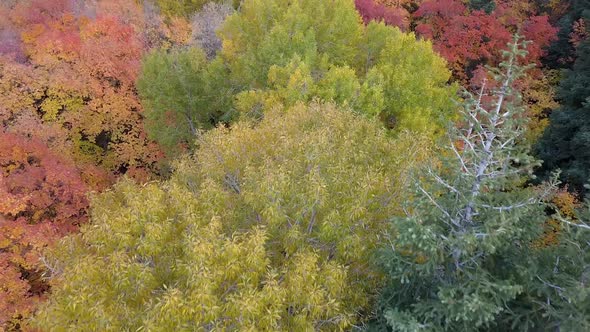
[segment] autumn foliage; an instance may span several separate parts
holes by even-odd
[[[388,6],[373,0],[355,0],[355,4],[365,23],[367,23],[373,20],[377,21],[381,21],[388,25],[395,26],[405,30],[409,27],[409,13],[404,9],[400,7],[396,7]]]
[[[115,177],[126,174],[141,182],[156,176],[162,153],[157,145],[148,139],[143,127],[142,108],[134,88],[142,55],[150,42],[168,46],[177,42],[171,35],[174,24],[151,27],[160,32],[157,40],[146,34],[147,15],[135,1],[113,1],[34,0],[18,2],[3,2],[0,7],[0,230],[0,327],[19,329],[19,318],[28,316],[49,286],[42,278],[44,267],[39,258],[44,248],[71,231],[86,220],[86,193],[90,190],[101,190],[112,184]],[[191,33],[185,33],[187,41]]]
[[[554,100],[553,80],[555,73],[543,67],[541,61],[547,52],[547,48],[557,37],[557,29],[551,23],[548,8],[538,5],[533,1],[489,1],[494,6],[473,5],[460,0],[387,1],[381,0],[357,0],[356,6],[365,21],[376,20],[405,29],[411,27],[418,36],[431,40],[435,49],[446,59],[456,81],[468,88],[476,88],[481,86],[486,66],[497,66],[502,59],[502,55],[515,32],[522,34],[526,40],[533,41],[527,47],[528,52],[525,61],[536,66],[519,84],[524,100],[529,105],[529,115],[533,120],[529,125],[532,131],[526,136],[533,141],[540,136],[547,124],[546,113],[557,106]],[[405,12],[406,16],[401,15],[395,17],[408,17],[411,22],[390,18],[392,12]],[[407,10],[414,10],[411,14]]]
[[[370,312],[370,301],[382,280],[371,259],[371,254],[385,228],[388,216],[403,214],[398,203],[406,174],[417,164],[424,162],[427,155],[425,142],[407,133],[392,141],[377,118],[370,120],[329,104],[299,104],[289,109],[278,108],[267,112],[263,121],[256,126],[250,121],[236,122],[231,130],[218,128],[204,134],[201,149],[176,163],[176,171],[169,181],[139,186],[123,181],[93,202],[93,225],[82,228],[82,236],[69,237],[55,253],[59,268],[55,296],[41,310],[35,323],[51,331],[66,326],[75,330],[137,330],[174,331],[179,329],[198,330],[200,326],[213,330],[290,331],[347,330]],[[412,158],[403,158],[405,151],[412,151]]]
[[[87,188],[75,166],[51,152],[43,143],[10,133],[0,133],[0,210],[0,285],[0,325],[20,316],[27,315],[48,287],[41,277],[43,270],[39,261],[39,252],[61,236],[73,231],[86,220],[86,210],[88,203],[85,195]]]
[[[211,305],[211,311],[198,318],[204,327],[299,330],[348,328],[371,319],[371,306],[383,277],[369,265],[390,217],[410,213],[400,206],[417,198],[406,188],[415,163],[425,162],[457,118],[458,87],[473,91],[496,91],[489,68],[498,66],[515,33],[528,40],[523,64],[531,64],[526,75],[511,83],[525,109],[521,140],[528,146],[542,136],[540,151],[547,174],[561,166],[566,184],[545,209],[579,222],[579,202],[567,189],[585,193],[587,152],[585,74],[590,32],[587,0],[113,0],[0,0],[0,331],[25,331],[40,305],[54,292],[53,305],[61,312],[40,318],[59,331],[73,321],[83,330],[85,320],[101,330],[113,328],[93,311],[94,300],[88,297],[87,284],[114,286],[114,292],[104,295],[105,314],[117,327],[176,329],[181,321],[188,326],[201,314],[194,303]],[[562,250],[568,230],[557,216],[545,216],[546,229],[534,247],[539,250]],[[110,302],[123,288],[131,302]],[[72,289],[60,289],[59,280],[71,282]],[[125,284],[128,275],[145,284]],[[108,242],[110,251],[93,252]],[[85,307],[69,307],[69,299]],[[127,225],[134,225],[133,235],[127,234]],[[183,227],[169,222],[179,217]],[[211,274],[202,274],[195,262]],[[130,319],[121,319],[122,307]],[[134,293],[138,286],[150,291]],[[429,261],[423,254],[416,263]],[[484,93],[479,101],[491,101]],[[90,209],[90,196],[97,197]],[[199,250],[187,250],[186,243]]]

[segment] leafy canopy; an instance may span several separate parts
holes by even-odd
[[[351,0],[305,0],[296,1],[274,0],[245,0],[238,11],[228,17],[218,32],[223,47],[215,59],[204,67],[199,51],[188,50],[166,53],[158,52],[147,57],[143,64],[143,75],[140,86],[148,119],[157,119],[150,136],[166,145],[182,145],[194,135],[190,126],[206,128],[220,119],[230,119],[235,113],[258,117],[268,110],[279,105],[289,107],[301,101],[306,102],[318,98],[372,117],[381,117],[388,127],[401,131],[410,130],[432,136],[440,132],[446,120],[452,117],[455,86],[447,84],[451,73],[445,68],[445,61],[435,54],[430,43],[380,23],[363,24]],[[170,128],[166,129],[166,120],[170,121]]]
[[[244,91],[238,95],[236,108],[242,112],[256,112],[260,108],[265,109],[278,102],[289,105],[301,100],[307,101],[317,96],[350,107],[360,113],[383,116],[399,129],[408,129],[430,134],[440,129],[442,123],[452,115],[452,98],[455,89],[446,85],[450,75],[443,60],[434,53],[429,42],[417,39],[411,34],[404,34],[396,28],[388,27],[381,23],[371,23],[365,27],[355,9],[353,1],[345,0],[322,1],[318,0],[291,1],[273,0],[251,1],[243,1],[240,12],[229,17],[220,31],[223,44],[221,56],[230,70],[230,81]]]
[[[313,103],[310,107],[299,104],[288,110],[278,109],[268,111],[262,121],[255,126],[249,121],[239,121],[230,129],[218,128],[205,133],[194,156],[180,160],[170,181],[139,186],[126,180],[94,200],[92,214],[93,225],[82,228],[82,235],[66,239],[55,253],[55,286],[51,300],[38,316],[37,323],[50,331],[65,327],[97,330],[183,330],[206,329],[298,331],[343,329],[362,319],[382,279],[370,259],[390,216],[400,214],[401,189],[410,168],[426,159],[424,140],[408,134],[392,141],[377,120],[368,120],[330,105]]]
[[[47,282],[42,278],[43,266],[39,259],[43,250],[61,236],[77,229],[77,225],[85,221],[88,202],[85,195],[87,187],[83,182],[78,170],[71,162],[52,152],[40,140],[32,140],[22,136],[0,131],[0,286],[0,329],[10,329],[23,324],[19,320],[33,312],[36,304],[43,298],[43,294],[48,288]]]
[[[222,96],[223,91],[215,83],[218,79],[215,65],[206,63],[205,53],[196,48],[189,48],[182,50],[173,50],[169,52],[162,50],[154,51],[143,60],[142,72],[137,84],[138,90],[145,108],[145,125],[150,137],[156,140],[170,155],[174,155],[182,147],[186,147],[193,144],[195,137],[200,130],[211,128],[221,120],[224,114],[223,109],[230,102],[229,97]]]

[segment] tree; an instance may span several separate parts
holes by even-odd
[[[20,320],[31,314],[38,303],[44,296],[49,287],[42,277],[44,269],[39,259],[43,250],[58,238],[74,230],[86,220],[86,210],[88,203],[85,195],[88,189],[75,166],[70,162],[54,154],[41,142],[13,134],[0,132],[0,209],[0,285],[0,329],[17,328],[24,323]]]
[[[527,145],[522,142],[526,121],[514,83],[526,68],[518,65],[525,56],[524,45],[516,36],[500,68],[492,71],[493,79],[488,82],[490,89],[482,89],[478,96],[466,95],[460,126],[449,135],[448,154],[443,155],[440,171],[430,168],[420,174],[415,201],[407,207],[408,217],[393,219],[395,235],[390,238],[390,246],[382,252],[383,265],[390,277],[390,285],[384,290],[382,322],[397,331],[458,331],[551,329],[561,325],[572,330],[583,330],[588,323],[587,317],[578,321],[555,314],[565,307],[580,307],[584,302],[556,291],[554,280],[562,278],[582,280],[583,274],[579,268],[573,275],[561,270],[560,257],[568,260],[568,265],[578,258],[566,258],[548,249],[538,249],[532,244],[542,235],[546,219],[546,210],[555,185],[551,183],[535,188],[526,185],[534,166],[540,164],[529,155]],[[588,245],[576,241],[573,245],[566,243],[560,246],[570,250]],[[577,318],[582,317],[579,310],[570,313]]]
[[[588,153],[590,145],[589,135],[590,131],[590,108],[589,104],[590,92],[590,39],[586,39],[578,48],[576,53],[577,59],[572,69],[565,72],[565,78],[561,81],[559,89],[560,108],[551,114],[549,126],[545,132],[537,147],[538,154],[545,162],[544,167],[545,171],[562,169],[562,179],[569,184],[576,190],[583,191],[584,185],[590,177],[590,157]]]
[[[527,62],[537,64],[536,68],[514,85],[520,90],[528,107],[527,116],[531,119],[528,138],[531,143],[535,143],[547,123],[546,116],[555,106],[554,93],[550,80],[554,75],[541,64],[541,60],[546,54],[546,49],[556,37],[557,29],[552,26],[547,15],[543,15],[535,5],[528,1],[501,1],[489,2],[494,4],[494,10],[485,11],[479,10],[470,10],[464,6],[462,2],[454,0],[424,1],[413,15],[417,21],[416,31],[419,35],[433,40],[434,46],[449,63],[454,78],[470,90],[481,85],[480,75],[485,76],[484,65],[497,66],[502,58],[501,54],[514,31],[520,31],[526,39],[533,42],[527,45]],[[470,2],[473,9],[474,2]],[[485,5],[482,1],[478,5]]]
[[[96,8],[97,14],[94,19],[74,16],[71,1],[35,1],[19,3],[11,12],[14,27],[21,33],[24,52],[30,58],[30,64],[20,67],[15,61],[3,63],[0,69],[10,71],[14,65],[26,75],[17,74],[7,82],[8,95],[27,103],[25,109],[11,101],[12,106],[2,107],[0,117],[11,120],[3,123],[5,131],[19,130],[20,119],[35,120],[45,127],[60,128],[65,145],[60,150],[69,152],[78,163],[92,163],[105,169],[114,174],[127,173],[143,180],[158,172],[157,160],[161,153],[155,143],[149,140],[143,128],[141,109],[135,90],[135,81],[138,73],[142,48],[142,40],[132,24],[139,24],[130,12],[140,10],[135,3],[119,16],[105,15],[101,6],[106,6],[111,1],[104,1]],[[125,0],[113,5],[125,7]],[[30,77],[34,77],[33,84],[28,81]]]
[[[444,62],[433,51],[430,43],[380,23],[372,22],[366,27],[360,22],[352,1],[346,0],[322,1],[318,0],[290,2],[274,0],[252,1],[247,0],[242,3],[240,12],[229,17],[220,31],[223,45],[220,57],[229,69],[229,82],[237,94],[235,108],[240,112],[257,114],[279,103],[288,106],[300,101],[309,101],[317,97],[371,116],[380,116],[386,120],[386,124],[400,131],[407,129],[433,134],[441,129],[442,119],[453,117],[451,96],[455,94],[455,87],[447,85],[449,74]]]
[[[580,24],[586,24],[590,19],[590,4],[584,0],[572,0],[565,2],[560,2],[565,9],[563,14],[559,19],[557,23],[559,30],[556,41],[549,47],[546,62],[553,68],[571,68],[576,58],[576,42],[580,41],[580,37],[585,40],[584,35],[587,32],[579,29]]]
[[[113,182],[114,175],[125,173],[141,181],[151,177],[158,169],[156,162],[161,155],[155,143],[148,140],[143,129],[143,118],[135,90],[135,82],[144,45],[140,32],[144,22],[136,2],[115,0],[89,1],[59,0],[54,1],[33,0],[29,1],[3,1],[0,5],[0,257],[0,330],[20,330],[45,295],[50,286],[42,276],[46,271],[41,261],[41,253],[61,237],[73,231],[86,220],[86,193],[90,190],[102,190]]]
[[[82,228],[81,235],[67,238],[47,261],[53,270],[55,286],[50,300],[37,316],[37,324],[50,331],[63,328],[134,330],[141,328],[148,330],[211,329],[296,331],[345,329],[365,318],[374,291],[383,280],[370,259],[390,215],[399,215],[403,184],[409,169],[426,160],[425,140],[410,134],[392,140],[376,119],[368,120],[351,112],[337,110],[333,105],[312,103],[309,107],[299,104],[288,110],[278,109],[268,111],[261,122],[239,121],[229,129],[220,127],[205,133],[194,156],[179,160],[170,181],[141,186],[125,181],[93,201],[92,226]]]
[[[169,17],[179,16],[187,18],[191,16],[195,13],[201,10],[209,4],[214,3],[229,3],[236,7],[240,4],[240,0],[155,0],[157,4],[161,10],[163,14]],[[151,1],[149,0],[142,0],[145,1]]]
[[[495,1],[493,0],[470,0],[469,3],[470,8],[474,10],[480,10],[484,11],[489,14],[490,13],[495,9],[496,5]]]
[[[152,117],[151,137],[165,144],[168,149],[186,144],[195,134],[199,126],[206,128],[221,122],[226,122],[240,115],[259,117],[266,111],[280,105],[288,107],[301,101],[309,102],[317,97],[371,117],[381,117],[387,126],[399,132],[407,129],[434,136],[440,133],[445,119],[453,118],[453,102],[456,86],[447,84],[450,76],[443,60],[434,53],[430,43],[416,39],[414,35],[402,33],[397,29],[373,22],[366,27],[361,23],[352,3],[347,0],[336,0],[337,6],[318,0],[291,3],[277,0],[244,1],[240,11],[228,17],[219,31],[223,47],[215,58],[205,64],[196,51],[157,52],[146,58],[140,86],[148,112],[147,116]],[[187,84],[193,79],[199,84]],[[163,98],[160,91],[167,91]]]
[[[226,17],[234,13],[233,7],[227,3],[220,3],[210,2],[204,6],[202,10],[194,15],[191,20],[192,22],[192,40],[195,45],[203,49],[209,59],[212,59],[221,48],[222,46],[221,41],[217,36],[217,31],[223,23]]]
[[[428,0],[423,2],[414,15],[417,20],[416,32],[420,35],[433,40],[435,48],[449,62],[455,77],[463,81],[464,85],[469,80],[471,72],[480,65],[489,65],[496,66],[502,59],[502,51],[510,40],[512,32],[519,30],[527,40],[534,41],[528,45],[527,62],[540,64],[541,57],[545,55],[544,50],[554,39],[557,31],[549,22],[547,16],[539,14],[535,11],[531,11],[524,16],[517,8],[519,2],[500,2],[494,11],[488,13],[480,10],[470,11],[459,1],[455,0],[435,1]]]
[[[189,17],[192,13],[196,12],[202,8],[204,4],[208,2],[208,0],[156,0],[157,3],[160,9],[165,15],[170,16],[182,16]]]
[[[383,21],[386,25],[395,26],[406,31],[409,27],[409,13],[404,9],[400,7],[390,7],[372,0],[355,0],[355,4],[356,8],[362,16],[363,20],[366,24],[373,20],[378,21]]]
[[[142,72],[137,85],[145,109],[146,123],[146,128],[151,137],[163,146],[170,155],[177,153],[182,147],[187,148],[192,145],[199,131],[205,129],[210,129],[220,121],[223,115],[223,109],[215,109],[215,105],[227,98],[220,96],[224,91],[219,89],[212,83],[220,78],[211,78],[215,73],[211,71],[214,66],[208,66],[205,55],[199,48],[189,48],[184,50],[160,51],[151,52],[144,60],[142,66]]]

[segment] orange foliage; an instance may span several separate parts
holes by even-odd
[[[10,5],[6,2],[0,3],[0,329],[20,329],[25,318],[32,313],[49,286],[41,276],[47,271],[39,260],[45,248],[86,220],[87,191],[101,190],[113,183],[115,177],[124,174],[145,182],[158,174],[158,161],[162,156],[159,146],[148,139],[143,127],[142,109],[135,88],[141,57],[148,47],[184,43],[190,37],[190,27],[186,21],[177,20],[167,24],[162,23],[153,28],[157,37],[148,41],[145,29],[153,20],[135,0],[105,0],[87,1],[65,0],[24,0]]]
[[[557,192],[552,201],[559,214],[563,217],[570,219],[575,219],[576,211],[581,205],[579,201],[574,194],[570,193],[566,187]],[[534,247],[539,248],[551,247],[559,244],[559,237],[562,227],[561,222],[552,218],[545,223],[545,229],[542,236],[533,244]]]
[[[148,140],[143,127],[141,109],[134,85],[138,74],[140,61],[144,48],[142,37],[139,33],[143,15],[139,6],[132,1],[101,1],[93,8],[74,8],[70,1],[62,0],[50,3],[37,0],[16,6],[12,11],[13,27],[21,30],[23,48],[30,61],[30,65],[21,65],[8,59],[1,60],[0,69],[14,73],[8,76],[15,81],[2,82],[9,104],[0,110],[0,120],[10,120],[3,123],[5,130],[18,131],[19,120],[24,119],[30,124],[38,121],[36,130],[44,131],[47,126],[61,133],[60,138],[49,140],[55,149],[68,150],[78,163],[93,163],[106,169],[114,174],[140,174],[142,180],[157,171],[157,161],[162,154],[156,144]],[[107,15],[104,11],[119,7],[121,16]],[[93,18],[77,15],[76,12],[91,12],[95,14]],[[18,90],[23,87],[28,87],[25,94]],[[14,112],[19,112],[22,116],[14,117]],[[39,133],[27,132],[35,137]],[[52,143],[60,140],[60,144]]]
[[[42,278],[43,267],[39,260],[42,250],[61,236],[77,229],[78,225],[86,220],[86,210],[89,205],[85,195],[88,189],[82,180],[76,167],[70,162],[54,154],[40,141],[9,133],[0,133],[0,286],[0,327],[12,325],[16,328],[19,319],[31,313],[38,301],[42,299],[48,286]]]

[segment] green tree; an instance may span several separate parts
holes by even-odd
[[[211,128],[224,118],[223,110],[230,101],[230,94],[216,84],[224,73],[217,70],[218,66],[207,63],[204,53],[200,49],[192,47],[187,49],[167,51],[161,50],[154,51],[144,58],[140,77],[137,86],[145,110],[146,128],[150,137],[160,143],[170,155],[176,154],[181,147],[191,146],[199,130]]]
[[[145,59],[139,89],[147,109],[148,129],[153,137],[169,149],[191,140],[200,125],[204,128],[217,123],[222,115],[226,121],[236,114],[260,116],[266,111],[278,106],[292,106],[299,102],[309,102],[317,98],[371,117],[381,117],[387,126],[399,132],[409,130],[434,136],[441,132],[447,120],[454,116],[453,101],[457,86],[447,84],[451,75],[443,60],[433,50],[430,42],[416,39],[414,35],[402,33],[399,29],[372,22],[367,27],[363,24],[351,0],[320,1],[246,0],[235,14],[229,16],[217,33],[221,39],[222,51],[216,52],[214,39],[208,41],[207,51],[210,57],[217,55],[209,64],[198,51],[155,52]],[[217,29],[211,26],[209,33]]]
[[[550,123],[538,145],[538,154],[545,162],[544,167],[546,171],[562,169],[562,179],[580,192],[584,190],[583,186],[590,177],[590,38],[579,44],[576,54],[577,58],[572,70],[566,71],[565,78],[561,81],[558,93],[562,106],[551,114]]]
[[[579,258],[559,255],[575,248],[588,248],[584,242],[561,242],[558,248],[536,248],[533,244],[542,234],[546,220],[547,201],[554,189],[554,182],[535,188],[525,186],[534,166],[540,164],[528,154],[527,144],[522,144],[526,123],[518,94],[513,88],[514,81],[525,71],[517,62],[526,54],[517,36],[500,68],[492,71],[493,78],[477,97],[467,93],[459,128],[452,130],[447,155],[443,158],[440,171],[428,167],[417,183],[416,200],[406,208],[407,217],[393,219],[395,231],[387,250],[383,250],[382,261],[391,281],[384,291],[381,323],[396,331],[459,331],[554,330],[559,326],[569,326],[571,331],[584,331],[589,319],[578,311],[572,311],[567,319],[567,309],[582,308],[587,301],[588,286],[582,286],[587,266],[562,271],[559,261],[563,258],[568,266]],[[578,298],[572,295],[576,288],[571,280],[577,280],[582,295]],[[556,287],[569,288],[570,295],[556,291]],[[561,280],[557,287],[551,280]]]
[[[54,288],[48,304],[37,316],[37,324],[50,331],[66,329],[112,331],[130,330],[183,331],[203,329],[297,331],[346,329],[366,318],[374,292],[384,280],[370,258],[388,224],[387,217],[402,214],[399,203],[403,198],[402,189],[410,168],[427,158],[425,139],[408,134],[392,140],[380,123],[328,105],[312,103],[309,107],[299,104],[288,110],[278,109],[268,111],[261,122],[239,121],[229,129],[220,127],[204,134],[198,152],[177,162],[175,172],[169,181],[141,186],[125,181],[95,199],[92,205],[92,226],[83,227],[81,234],[63,242],[48,261],[53,274]]]
[[[416,39],[413,34],[404,34],[396,28],[373,22],[366,27],[356,11],[352,0],[307,0],[297,1],[275,0],[247,0],[242,3],[240,11],[227,19],[225,24],[219,31],[224,46],[220,55],[230,72],[230,83],[238,94],[235,108],[240,112],[257,114],[280,103],[287,106],[300,101],[309,101],[316,97],[348,107],[360,113],[383,117],[390,127],[413,130],[430,134],[440,130],[453,113],[452,97],[456,91],[454,86],[447,86],[450,75],[443,60],[433,51],[430,42]]]

